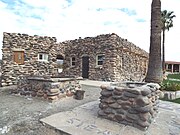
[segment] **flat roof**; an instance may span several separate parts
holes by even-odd
[[[165,61],[166,64],[180,64],[180,62],[174,61]]]

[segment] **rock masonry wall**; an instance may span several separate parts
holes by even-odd
[[[71,40],[59,43],[56,43],[56,37],[39,36],[35,35],[34,36],[30,36],[26,34],[13,33],[9,33],[3,32],[3,45],[2,50],[3,54],[2,59],[2,77],[1,84],[2,86],[13,85],[17,84],[18,77],[21,75],[27,75],[25,76],[34,75],[46,75],[55,76],[59,75],[64,76],[82,76],[82,56],[89,56],[89,79],[95,80],[116,81],[123,81],[131,80],[138,81],[143,79],[146,72],[147,65],[148,59],[148,53],[134,45],[133,43],[129,42],[125,39],[120,38],[119,36],[113,33],[109,34],[100,35],[95,37],[87,37],[83,39],[79,38],[80,39]],[[24,51],[24,64],[17,64],[13,59],[13,52],[19,50]],[[64,59],[63,70],[61,74],[58,73],[58,69],[57,58],[58,55],[62,55]],[[98,54],[104,54],[105,58],[102,66],[98,66],[96,58]],[[43,53],[48,54],[48,61],[38,61],[38,53]],[[71,66],[71,58],[75,56],[75,66]]]
[[[59,80],[60,79],[56,78],[56,81],[53,79],[49,77],[45,76],[25,76],[21,76],[18,81],[17,89],[12,90],[11,93],[13,94],[17,94],[25,96],[35,97],[39,97],[51,101],[57,100],[67,96],[72,96],[75,94],[77,90],[81,90],[81,85],[79,84],[79,80],[78,80],[74,78],[70,78],[62,80],[63,79]]]
[[[159,94],[161,93],[159,89],[160,88],[158,84],[152,84],[148,83],[150,84],[145,84],[141,86],[136,86],[135,84],[128,87],[127,86],[125,87],[101,86],[102,91],[101,92],[100,102],[99,107],[100,109],[98,113],[100,117],[101,117],[121,123],[127,125],[129,125],[145,130],[149,127],[153,119],[158,111],[158,107],[157,105],[159,101],[158,102]]]
[[[17,84],[18,77],[21,75],[34,75],[38,74],[47,75],[53,75],[57,73],[57,65],[56,60],[57,54],[61,53],[63,52],[63,48],[58,44],[56,44],[56,38],[54,37],[40,36],[34,35],[36,36],[30,36],[26,34],[12,33],[8,33],[4,32],[3,35],[3,41],[2,54],[3,52],[2,61],[2,80],[1,82],[2,86],[13,85]],[[24,64],[17,64],[13,59],[13,55],[14,51],[18,51],[19,50],[24,52]],[[48,54],[48,62],[38,61],[38,55],[39,53],[43,53]]]
[[[125,39],[123,39],[117,35],[113,33],[111,34],[100,35],[96,37],[87,37],[83,39],[79,39],[67,41],[62,43],[65,47],[65,61],[64,66],[65,68],[64,73],[68,75],[70,75],[74,74],[78,76],[82,76],[82,57],[85,56],[89,56],[89,79],[95,80],[116,81],[128,80],[141,81],[144,77],[146,73],[148,60],[148,53],[133,44],[133,43],[129,42]],[[96,57],[100,54],[104,54],[105,58],[102,66],[97,66],[96,61]],[[75,56],[76,60],[76,65],[71,67],[70,63],[70,59]]]

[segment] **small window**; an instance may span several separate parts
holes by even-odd
[[[13,54],[13,58],[14,62],[16,62],[18,64],[24,64],[24,51],[14,51]]]
[[[42,53],[38,54],[38,61],[48,61],[48,54],[45,54]]]
[[[57,69],[59,74],[60,73],[63,71],[63,67],[64,63],[63,65],[64,61],[64,57],[61,55],[57,55],[57,56],[56,60],[58,69]]]
[[[103,65],[103,63],[105,56],[103,55],[97,55],[96,60],[96,64],[99,66]]]
[[[71,60],[71,66],[75,66],[76,61],[75,57],[72,57]]]

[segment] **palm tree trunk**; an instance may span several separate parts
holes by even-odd
[[[154,0],[152,1],[151,10],[151,29],[150,44],[149,61],[147,74],[145,80],[145,82],[151,82],[158,83],[162,82],[162,70],[161,53],[161,19],[161,1],[159,0]]]
[[[165,29],[163,27],[163,32],[162,30],[163,34],[162,47],[162,67],[163,73],[164,75],[166,70],[165,67]]]

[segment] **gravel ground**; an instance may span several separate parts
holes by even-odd
[[[1,88],[0,89],[0,135],[2,134],[11,135],[59,135],[61,134],[57,131],[46,126],[39,122],[39,119],[43,118],[56,113],[70,110],[76,107],[88,102],[97,100],[99,98],[100,94],[100,89],[101,88],[84,85],[82,87],[86,92],[83,100],[76,100],[71,97],[68,97],[52,103],[49,102],[39,98],[23,97],[25,96],[16,95],[12,95],[9,93],[10,89],[14,88],[15,87]]]

